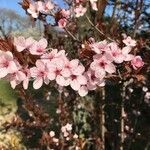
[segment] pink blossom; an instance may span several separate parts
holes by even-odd
[[[72,72],[74,69],[75,68],[78,66],[79,62],[79,60],[78,59],[74,59],[70,61],[67,59],[64,61],[64,65],[65,64],[63,69],[62,72],[63,76],[68,77],[70,77],[72,74]]]
[[[88,82],[87,83],[87,88],[90,90],[94,90],[98,87],[96,86],[101,86],[102,82],[104,82],[104,78],[106,74],[104,70],[103,69],[97,70],[96,71],[96,72],[91,69],[89,69],[85,74]]]
[[[38,11],[41,12],[44,10],[44,5],[45,3],[41,1],[39,1],[35,2],[35,3]]]
[[[82,97],[86,96],[88,94],[88,90],[87,86],[83,85],[85,86],[81,86],[78,91],[79,95]]]
[[[70,14],[70,10],[67,10],[63,9],[62,8],[61,13],[64,18],[69,18]]]
[[[85,70],[84,66],[83,65],[79,65],[78,63],[74,61],[74,64],[72,65],[74,65],[72,69],[71,68],[71,73],[70,80],[71,78],[70,84],[71,88],[75,90],[76,91],[78,91],[82,85],[86,85],[87,84],[87,80],[85,76],[83,74]]]
[[[87,9],[81,5],[77,6],[74,10],[75,14],[76,12],[76,17],[80,17],[84,15],[86,13]]]
[[[113,42],[109,44],[108,45],[109,48],[107,52],[106,50],[106,54],[109,59],[113,59],[111,60],[114,61],[116,63],[122,63],[124,59],[124,55],[123,57],[122,52],[118,46],[115,42]]]
[[[14,44],[16,47],[18,52],[20,52],[31,47],[34,43],[36,41],[31,37],[30,37],[26,39],[22,36],[18,36],[20,37],[15,37],[14,40]]]
[[[97,5],[97,0],[90,0],[91,6],[93,10],[97,11],[98,10]]]
[[[86,85],[87,83],[87,79],[85,75],[83,75],[83,74],[85,70],[84,66],[79,64],[79,60],[77,59],[75,59],[71,61],[70,62],[65,70],[68,75],[71,74],[69,77],[70,79],[70,85],[73,90],[78,91],[79,95],[83,97],[83,96],[87,95],[88,91],[88,89]],[[68,68],[68,72],[67,70]],[[70,70],[70,74],[69,72]]]
[[[127,38],[123,40],[123,43],[127,45],[125,46],[129,46],[132,47],[136,46],[136,41],[130,38],[132,37],[128,36]]]
[[[54,10],[54,4],[49,0],[48,0],[43,4],[44,6],[44,8],[40,11],[44,13],[49,13],[53,8]]]
[[[150,92],[146,92],[145,97],[145,99],[150,99]]]
[[[144,65],[144,63],[141,57],[142,56],[136,56],[132,59],[131,64],[135,70],[136,70]]]
[[[9,75],[7,78],[9,78],[11,86],[13,89],[25,79],[25,75],[21,70],[20,72],[19,70]]]
[[[31,14],[32,17],[34,18],[38,18],[39,14],[39,9],[38,11],[37,3],[30,3],[29,8],[27,10],[28,13]]]
[[[101,55],[95,55],[94,61],[91,63],[90,68],[95,71],[101,69],[99,70],[103,70],[111,74],[116,72],[116,70],[115,66],[112,62],[111,60],[110,62],[110,60],[105,57],[107,56]]]
[[[58,22],[58,26],[61,28],[65,28],[67,24],[67,21],[64,17],[62,20],[61,18]]]
[[[46,39],[44,38],[42,38],[42,39],[37,42],[38,41],[34,42],[34,43],[29,49],[30,53],[33,55],[41,55],[45,53],[46,52],[46,48],[48,44]]]
[[[74,134],[73,137],[74,139],[78,139],[79,136],[76,134]]]
[[[6,52],[0,51],[0,78],[2,78],[6,76],[7,74],[12,73],[18,70],[18,68],[16,62],[14,61],[12,53],[8,51]]]
[[[69,79],[64,76],[63,75],[62,70],[63,72],[64,64],[64,59],[62,58],[58,58],[60,59],[56,59],[52,60],[52,62],[47,64],[49,71],[48,76],[49,80],[56,80],[56,83],[61,86],[68,86],[69,84]]]
[[[131,49],[132,48],[127,46],[122,49],[122,54],[124,58],[123,57],[124,61],[131,61],[132,60],[134,56],[131,54],[129,54],[131,50]]]
[[[67,122],[66,126],[65,126],[67,131],[71,131],[72,129],[72,124],[68,123]]]
[[[14,40],[14,44],[16,47],[18,52],[20,52],[24,50],[25,48],[26,50],[26,39],[22,36],[21,36],[17,38],[15,36]]]
[[[105,50],[107,47],[107,42],[105,39],[104,41],[98,42],[95,43],[95,42],[89,45],[94,52],[98,54],[101,54],[104,50],[105,52]]]
[[[41,60],[37,60],[36,63],[36,67],[33,67],[30,69],[31,77],[35,78],[34,79],[33,85],[34,89],[39,89],[42,85],[44,81],[45,84],[49,84],[49,80],[47,76],[48,76],[48,69],[46,65]]]
[[[54,131],[50,131],[49,133],[50,137],[54,137],[55,136],[55,132]]]

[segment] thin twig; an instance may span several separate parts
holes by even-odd
[[[99,33],[108,39],[109,40],[113,42],[115,41],[109,37],[106,37],[106,35],[96,26],[95,26],[87,15],[85,15],[85,16],[92,27]]]
[[[123,79],[119,70],[117,70],[119,76],[121,80]]]
[[[71,38],[72,36],[72,39],[80,43],[82,43],[69,31],[66,27],[64,28],[67,33]]]

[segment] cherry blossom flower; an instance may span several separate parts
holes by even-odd
[[[67,10],[63,9],[62,8],[61,13],[64,18],[69,18],[70,14],[70,10]]]
[[[110,60],[105,57],[107,56],[101,55],[95,55],[94,59],[95,60],[91,63],[90,68],[95,71],[101,69],[99,70],[103,70],[111,74],[116,72],[116,70],[115,66],[112,62],[111,60],[110,62]]]
[[[71,68],[71,72],[70,81],[71,79],[70,84],[71,88],[75,90],[76,91],[78,91],[82,85],[86,85],[87,81],[86,77],[83,75],[83,74],[85,70],[84,66],[79,64],[79,61],[75,61],[72,63],[73,67]]]
[[[28,13],[31,14],[32,17],[34,18],[38,18],[40,12],[46,14],[50,12],[54,7],[54,4],[50,1],[43,2],[39,1],[31,3],[30,2],[29,8],[27,10]]]
[[[74,69],[75,68],[78,66],[79,62],[79,60],[78,59],[74,59],[70,61],[67,59],[65,59],[64,63],[64,67],[62,71],[63,76],[68,77],[70,77],[72,74],[72,72]]]
[[[74,134],[73,137],[74,139],[78,139],[76,138],[80,137],[76,134]]]
[[[106,50],[107,46],[107,42],[108,41],[104,40],[100,42],[93,42],[93,43],[89,45],[94,52],[98,54],[100,54],[104,51]]]
[[[34,43],[29,49],[30,53],[33,55],[41,55],[45,53],[46,52],[46,48],[48,44],[46,39],[44,38],[42,38],[42,39],[37,42],[38,41],[34,42]]]
[[[28,13],[31,14],[32,17],[34,18],[38,18],[39,14],[39,9],[38,11],[37,3],[30,3],[29,8],[27,10]]]
[[[80,17],[84,15],[86,13],[87,9],[81,5],[77,6],[74,10],[75,14],[76,12],[76,17]]]
[[[36,63],[36,67],[32,67],[30,70],[31,76],[32,77],[35,79],[33,83],[34,90],[35,89],[39,89],[42,85],[44,81],[45,84],[49,84],[49,80],[47,76],[48,76],[48,69],[46,65],[41,60],[37,60]]]
[[[70,80],[64,76],[63,75],[62,71],[64,67],[64,60],[62,59],[54,59],[56,60],[52,60],[52,62],[47,64],[47,65],[49,69],[49,71],[48,76],[49,80],[56,80],[56,83],[61,86],[68,86],[70,82],[69,82]]]
[[[0,78],[2,78],[6,76],[7,74],[12,73],[18,70],[18,68],[16,62],[14,61],[12,53],[8,51],[6,52],[0,51]]]
[[[142,56],[136,56],[132,59],[131,64],[135,70],[136,70],[144,65],[144,63],[141,57]]]
[[[18,71],[14,72],[8,76],[8,77],[10,81],[11,86],[13,89],[25,79],[25,74],[21,71]]]
[[[72,129],[72,124],[67,123],[66,126],[65,126],[67,131],[71,131]]]
[[[116,63],[122,63],[124,59],[124,56],[122,54],[121,48],[120,50],[118,46],[115,42],[111,42],[113,43],[108,44],[109,50],[106,51],[106,54],[109,59],[111,59]]]
[[[61,127],[61,131],[62,131],[64,137],[68,137],[69,136],[69,132],[73,131],[72,130],[72,124],[68,123],[66,125]]]
[[[97,70],[96,71],[96,72],[91,69],[90,69],[85,73],[88,83],[87,81],[87,86],[88,90],[94,90],[98,87],[96,86],[101,86],[104,81],[104,78],[106,74],[104,70],[103,69]]]
[[[150,92],[146,92],[145,97],[145,99],[150,99]]]
[[[43,13],[47,13],[45,14],[50,13],[51,10],[54,9],[54,4],[49,0],[48,0],[42,5],[44,5],[42,10],[40,11]]]
[[[35,2],[35,3],[38,11],[41,12],[44,10],[44,5],[45,3],[41,1],[39,1]]]
[[[127,46],[122,49],[122,54],[124,58],[123,57],[124,61],[131,61],[134,57],[134,55],[130,54],[129,54],[131,50],[131,49],[132,48]]]
[[[31,47],[33,45],[35,41],[34,39],[30,37],[26,39],[22,36],[18,36],[20,37],[15,37],[14,40],[14,44],[16,47],[18,52],[20,52]]]
[[[50,131],[49,133],[50,137],[54,137],[55,136],[55,132],[54,131]]]
[[[67,21],[64,17],[62,20],[61,18],[58,22],[58,26],[61,28],[65,28],[67,24]]]
[[[143,92],[147,92],[148,90],[149,89],[145,86],[142,88]]]
[[[87,86],[81,86],[78,91],[79,95],[82,97],[86,96],[88,94],[88,90]]]
[[[90,0],[91,6],[93,10],[97,11],[98,10],[97,5],[97,0]]]
[[[127,45],[125,46],[129,46],[132,47],[136,46],[136,41],[134,40],[129,36],[127,38],[123,40],[123,43]]]
[[[14,44],[16,47],[18,52],[19,52],[23,51],[26,47],[26,39],[22,36],[21,36],[17,38],[15,36],[14,40]]]
[[[53,138],[53,142],[58,143],[59,141],[59,139],[55,138]]]

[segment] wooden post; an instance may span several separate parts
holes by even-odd
[[[105,98],[105,87],[102,87],[101,90],[101,96],[100,111],[100,124],[101,134],[102,146],[102,150],[105,150],[105,113],[104,108],[105,104],[104,106]]]
[[[121,136],[120,145],[120,150],[121,150],[125,149],[123,147],[125,135],[123,134],[125,134],[124,129],[124,125],[125,127],[124,122],[125,112],[124,108],[124,104],[126,93],[126,88],[127,82],[124,82],[122,86],[122,95],[121,108],[121,131],[120,138]]]

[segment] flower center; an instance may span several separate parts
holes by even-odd
[[[99,63],[100,67],[104,68],[105,67],[107,63],[103,61],[102,61]]]
[[[75,75],[71,75],[72,80],[76,79],[78,77]]]
[[[39,74],[40,77],[44,77],[45,73],[44,71],[40,71]]]
[[[92,76],[91,74],[91,79],[93,82],[96,78],[94,74]]]
[[[56,75],[60,75],[61,71],[62,70],[56,69],[55,73]]]
[[[9,66],[9,62],[8,61],[4,61],[6,62],[3,62],[3,67],[7,68]]]
[[[38,48],[37,51],[38,52],[40,53],[44,51],[43,50],[42,48]]]

